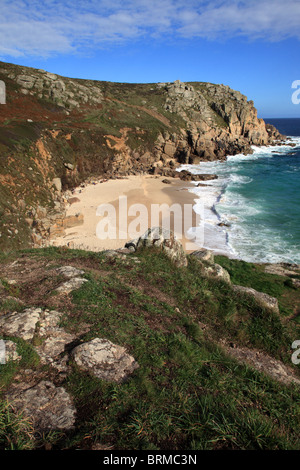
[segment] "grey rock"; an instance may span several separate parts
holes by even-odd
[[[174,233],[161,227],[152,227],[147,230],[142,236],[137,239],[129,241],[124,246],[129,249],[135,248],[135,251],[143,247],[155,247],[160,249],[165,252],[168,257],[180,268],[188,265],[187,258],[181,243],[176,239]]]
[[[123,260],[127,259],[126,253],[123,253],[117,250],[105,250],[105,251],[101,253],[107,258],[114,258],[123,259]]]
[[[267,308],[274,311],[274,312],[279,313],[279,308],[277,299],[267,294],[260,292],[259,292],[252,288],[242,286],[234,285],[233,286],[233,291],[248,295],[254,298],[262,307]]]
[[[296,289],[299,289],[300,287],[300,279],[298,279],[290,278],[293,285]]]
[[[62,275],[69,279],[76,277],[78,277],[83,274],[84,274],[84,271],[76,268],[72,266],[63,266],[61,267],[56,269],[57,273]]]
[[[59,326],[63,313],[53,310],[45,310],[41,314],[37,331],[38,336],[41,340],[41,344],[35,346],[35,349],[39,356],[43,364],[49,364],[61,372],[67,370],[68,356],[66,349],[66,346],[74,341],[76,337],[74,335],[67,332]]]
[[[7,399],[11,402],[16,409],[32,420],[34,429],[38,431],[61,430],[68,430],[74,427],[76,411],[71,398],[63,387],[56,387],[51,381],[42,381],[35,386],[24,390],[18,390],[7,395]]]
[[[66,346],[73,342],[77,338],[73,335],[66,332],[62,329],[58,329],[54,331],[52,335],[43,340],[42,344],[34,347],[41,360],[41,363],[50,365],[56,369],[60,372],[64,372],[68,370],[68,364],[69,358],[68,354],[66,350]]]
[[[73,349],[72,356],[78,367],[89,372],[100,379],[119,383],[124,381],[133,371],[139,367],[137,363],[133,357],[127,354],[125,348],[114,344],[107,339],[95,338],[94,340],[80,345]]]
[[[34,76],[26,75],[19,75],[16,80],[19,85],[26,89],[31,89],[33,86],[36,79]]]
[[[281,276],[291,276],[300,275],[300,265],[296,264],[282,263],[279,263],[275,264],[266,264],[265,267],[265,272]]]
[[[56,189],[59,193],[62,191],[62,183],[60,178],[54,178],[52,181],[52,183]]]
[[[72,170],[74,170],[74,165],[70,163],[66,162],[68,163],[64,163],[64,165],[67,169]]]
[[[57,292],[62,293],[68,294],[74,290],[78,289],[86,282],[88,282],[87,279],[76,277],[74,277],[65,282],[56,289]]]
[[[230,276],[227,270],[225,269],[221,266],[217,264],[213,264],[210,266],[206,266],[202,263],[201,273],[203,276],[218,279],[228,283],[229,284],[231,283]]]
[[[262,352],[247,348],[239,348],[241,347],[231,348],[227,347],[226,349],[229,354],[235,357],[239,361],[248,363],[257,370],[272,377],[273,379],[288,385],[292,383],[300,385],[299,377],[297,377],[292,368],[289,367],[281,362]]]
[[[202,261],[206,261],[212,263],[214,263],[214,254],[212,251],[202,248],[191,253],[190,256],[192,256]]]
[[[20,361],[22,357],[22,356],[19,355],[17,349],[17,344],[14,342],[10,340],[3,340],[4,346],[5,355],[4,356],[4,363],[8,363],[10,361]],[[1,365],[1,360],[0,363]]]
[[[19,337],[25,340],[31,340],[35,334],[37,322],[38,324],[42,312],[42,308],[29,308],[21,312],[17,312],[9,313],[0,318],[0,331],[8,335]]]

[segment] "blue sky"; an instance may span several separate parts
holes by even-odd
[[[255,102],[259,117],[300,117],[300,105],[292,104],[292,83],[300,78],[300,0],[236,0],[230,1],[216,0],[47,0],[0,0],[0,60],[43,69],[65,76],[122,82],[164,82],[179,79],[183,81],[206,81],[225,84],[240,91]]]

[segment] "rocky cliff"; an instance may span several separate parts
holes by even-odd
[[[44,231],[49,233],[54,222],[58,219],[58,226],[62,225],[61,215],[64,203],[60,190],[74,187],[90,177],[109,178],[144,172],[173,176],[179,176],[175,169],[181,163],[196,163],[202,160],[224,159],[228,154],[251,152],[251,145],[267,145],[283,138],[278,131],[257,118],[257,113],[252,101],[248,101],[244,95],[225,86],[199,82],[188,83],[126,84],[66,78],[41,70],[4,63],[0,63],[0,79],[6,84],[6,104],[0,105],[0,165],[1,193],[0,212],[2,225],[0,243],[2,248],[20,247],[32,242],[38,243],[41,235],[35,228],[42,219]]]

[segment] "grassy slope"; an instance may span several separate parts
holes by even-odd
[[[115,449],[299,449],[299,394],[296,385],[285,386],[245,365],[241,365],[225,353],[219,344],[222,338],[241,346],[254,347],[291,365],[291,343],[295,339],[297,324],[293,319],[287,324],[278,315],[266,311],[251,301],[232,292],[226,283],[201,278],[198,262],[190,258],[188,268],[176,269],[166,257],[149,249],[137,255],[141,262],[105,259],[103,255],[73,250],[51,249],[33,250],[3,258],[3,266],[17,257],[24,263],[35,263],[36,269],[44,265],[49,274],[40,278],[36,275],[14,287],[2,279],[7,293],[24,301],[26,306],[35,305],[59,309],[65,313],[63,323],[67,330],[78,334],[83,342],[99,336],[125,346],[141,366],[126,383],[118,385],[104,382],[78,370],[74,365],[63,384],[74,398],[78,414],[75,432],[66,434],[52,433],[40,441],[35,441],[28,427],[20,429],[21,416],[11,414],[7,419],[7,406],[0,414],[0,447],[17,447],[51,445],[55,448],[88,448],[96,442]],[[237,262],[227,262],[225,258],[218,258],[224,264],[229,263],[233,280],[266,291],[279,287],[281,297],[292,292],[284,278],[263,274],[259,267],[245,263],[242,267]],[[50,268],[64,264],[71,264],[85,269],[88,282],[59,305],[55,292],[59,279],[50,275]],[[19,371],[28,368],[54,376],[54,372],[40,365],[32,346],[18,340],[23,356],[21,364],[2,366],[1,385],[4,391]],[[11,298],[1,304],[2,313],[21,307]],[[91,331],[82,334],[87,323]]]

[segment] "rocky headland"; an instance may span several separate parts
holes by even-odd
[[[231,89],[227,86],[201,82],[183,83],[178,80],[171,83],[145,84],[125,84],[68,78],[44,71],[0,62],[0,78],[6,85],[6,104],[0,106],[0,126],[1,230],[0,247],[6,250],[30,245],[39,246],[68,227],[77,224],[81,220],[66,220],[64,192],[87,182],[123,177],[134,174],[149,174],[180,178],[185,181],[196,178],[188,172],[179,172],[175,169],[182,163],[196,163],[218,159],[225,159],[228,154],[251,153],[251,145],[269,145],[282,141],[284,137],[272,126],[259,119],[253,102],[239,92]]]

